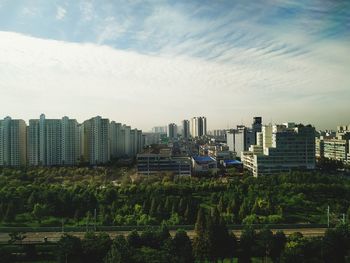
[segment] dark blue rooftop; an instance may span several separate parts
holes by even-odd
[[[224,163],[227,165],[236,165],[241,164],[243,163],[237,160],[224,160]]]

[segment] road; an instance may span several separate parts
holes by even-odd
[[[53,242],[57,242],[63,234],[62,232],[28,232],[24,234],[26,237],[23,241],[23,243],[39,243],[43,242],[45,237],[47,238],[47,241]],[[287,229],[277,229],[284,232],[287,236],[295,232],[299,232],[308,237],[323,236],[327,228],[311,228],[293,229],[289,228]],[[109,231],[105,233],[108,233],[112,239],[118,235],[128,235],[131,231]],[[9,239],[8,233],[0,233],[0,243],[7,243]],[[86,232],[63,232],[68,234],[83,238]],[[195,235],[194,230],[188,230],[187,232],[188,236],[192,239]],[[239,238],[241,234],[241,230],[232,230],[233,233]],[[171,230],[170,233],[173,237],[177,231]],[[275,233],[278,230],[274,229],[270,229]]]

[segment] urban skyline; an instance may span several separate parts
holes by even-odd
[[[210,130],[248,122],[252,116],[264,116],[265,122],[278,123],[288,120],[314,124],[319,129],[327,129],[348,121],[348,108],[350,75],[348,74],[350,49],[349,40],[350,1],[309,1],[305,3],[278,0],[265,3],[238,1],[203,2],[199,1],[131,1],[111,3],[107,1],[67,1],[59,4],[46,1],[25,2],[21,1],[0,1],[0,79],[1,99],[0,110],[3,114],[27,120],[32,116],[37,116],[43,111],[54,118],[75,112],[75,117],[79,122],[97,114],[147,130],[154,126],[194,116],[206,116],[210,121]]]

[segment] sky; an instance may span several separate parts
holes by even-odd
[[[305,1],[283,0],[248,1],[244,0],[152,1],[131,0],[127,1],[87,0],[56,1],[40,0],[0,0],[0,118],[7,116],[27,120],[37,118],[44,112],[48,118],[60,118],[66,116],[82,121],[98,115],[145,130],[172,122],[180,124],[181,120],[197,116],[206,116],[209,129],[231,128],[238,124],[250,125],[254,116],[263,116],[263,123],[281,123],[287,121],[314,125],[318,129],[335,129],[337,125],[350,123],[350,0],[313,0]]]

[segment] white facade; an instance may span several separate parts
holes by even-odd
[[[61,144],[62,140],[62,127],[60,119],[46,119],[45,115],[41,114],[39,122],[39,154],[38,152],[39,158],[39,164],[45,166],[53,166],[62,164],[62,148]],[[30,134],[29,138],[35,138],[35,135]],[[29,145],[33,144],[30,140]]]
[[[38,166],[40,163],[40,146],[39,125],[39,120],[37,119],[35,120],[29,120],[29,124],[27,132],[27,147],[28,165],[33,166]]]
[[[126,125],[123,125],[122,129],[123,145],[123,154],[127,156],[131,156],[132,155],[131,142],[131,127]]]
[[[79,162],[80,158],[80,146],[79,131],[79,127],[78,122],[74,119],[70,119],[67,117],[63,117],[61,123],[62,121],[61,128],[62,129],[61,134],[62,138],[61,139],[61,143],[62,151],[61,149],[62,157],[62,165],[75,165]]]
[[[32,166],[42,165],[45,166],[68,165],[75,165],[79,162],[81,146],[80,144],[79,127],[76,120],[65,117],[61,119],[47,119],[43,113],[39,119],[34,119],[29,121],[28,134],[27,132],[28,144],[28,164]]]
[[[98,116],[90,119],[81,124],[74,119],[70,119],[66,116],[61,119],[47,119],[42,113],[39,119],[33,119],[29,120],[29,126],[22,120],[12,120],[10,117],[0,120],[0,165],[9,166],[18,166],[22,165],[37,166],[49,166],[76,165],[80,163],[88,163],[93,165],[104,164],[110,161],[110,158],[126,156],[133,157],[143,149],[145,141],[141,130],[133,129],[129,126],[113,122],[110,124],[108,119],[104,119]]]
[[[13,120],[9,117],[7,117],[3,120],[0,120],[0,166],[22,166],[26,165],[26,153],[27,149],[26,136],[26,123],[22,120]]]
[[[191,135],[193,138],[197,137],[201,137],[207,135],[207,121],[206,117],[193,117],[191,120],[190,129]]]
[[[262,128],[262,135],[258,132],[258,144],[250,146],[249,151],[243,153],[242,160],[245,168],[251,171],[255,177],[262,175],[286,172],[293,170],[314,169],[315,167],[315,128],[310,126],[280,125],[269,125]]]
[[[117,123],[114,121],[112,121],[110,125],[110,141],[111,157],[113,158],[117,158],[122,156],[123,154],[123,146],[124,142],[122,136],[122,125],[121,123]]]
[[[231,130],[226,133],[227,146],[228,144],[229,149],[235,156],[240,157],[241,157],[242,152],[248,150],[248,149],[251,145],[255,144],[255,134],[252,130],[247,128],[247,127],[241,125],[236,127],[238,128],[236,129]]]
[[[85,161],[89,162],[90,164],[95,165],[107,163],[110,159],[110,146],[109,135],[110,131],[109,126],[109,119],[104,119],[98,116],[88,120],[84,122],[84,136],[83,134],[84,140],[84,154],[83,154]]]

